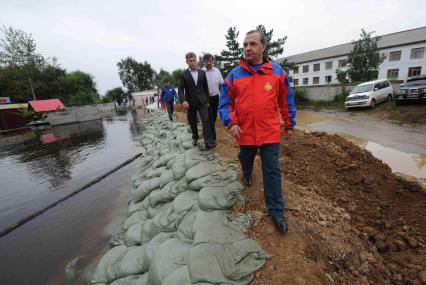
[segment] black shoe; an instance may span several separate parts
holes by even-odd
[[[207,144],[205,145],[207,150],[209,150],[214,148],[217,146],[214,144]]]
[[[197,146],[198,142],[198,140],[197,139],[193,139],[192,144],[193,146]]]
[[[279,231],[283,233],[286,233],[288,230],[288,225],[284,217],[272,217],[272,218],[277,229]]]
[[[252,179],[250,176],[249,178],[243,177],[243,178],[242,180],[244,185],[248,187],[252,185]]]

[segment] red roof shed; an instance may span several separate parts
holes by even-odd
[[[36,112],[39,112],[54,111],[58,109],[64,109],[64,104],[58,99],[47,99],[49,100],[44,100],[28,101],[29,106]]]

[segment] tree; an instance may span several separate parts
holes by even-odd
[[[0,64],[7,67],[20,71],[25,77],[26,82],[31,95],[32,95],[33,100],[36,100],[35,88],[35,81],[37,77],[40,77],[41,72],[46,65],[46,61],[41,54],[36,53],[36,45],[31,35],[10,26],[8,27],[3,26],[1,30],[3,36],[0,41]]]
[[[167,70],[160,69],[160,72],[158,74],[158,79],[156,81],[156,86],[159,87],[163,86],[165,81],[167,80],[171,81],[171,76],[170,72],[166,71]]]
[[[126,97],[127,97],[124,91],[121,87],[117,87],[107,91],[104,97],[111,99],[111,101],[116,101],[118,105],[120,105],[124,102],[126,101]]]
[[[119,62],[117,64],[119,71],[118,71],[120,79],[125,87],[132,93],[136,91],[151,89],[155,86],[156,78],[156,73],[148,62],[140,63],[131,57],[127,57]]]
[[[336,77],[340,84],[341,83],[343,85],[347,84],[348,82],[349,84],[349,81],[347,77],[347,73],[348,72],[337,69],[336,72]]]
[[[222,68],[221,71],[226,77],[230,70],[237,66],[237,61],[243,58],[243,53],[237,38],[238,38],[239,33],[236,29],[236,27],[231,27],[227,30],[227,34],[225,35],[226,41],[226,45],[227,49],[222,50],[219,55],[216,56],[216,62],[217,60]]]
[[[284,49],[283,47],[287,38],[287,36],[285,36],[274,41],[272,40],[273,34],[273,29],[272,29],[268,31],[266,29],[263,25],[258,25],[255,30],[261,32],[265,37],[266,45],[264,53],[264,57],[269,58],[267,59],[275,60],[278,56],[282,54]]]
[[[380,54],[377,47],[377,43],[382,37],[371,37],[372,32],[367,33],[363,28],[360,35],[360,39],[353,43],[354,45],[352,50],[348,56],[348,61],[349,67],[347,71],[350,78],[352,82],[359,82],[370,81],[377,78],[378,74],[378,68],[380,64],[384,61],[385,56]]]
[[[176,70],[172,71],[171,78],[171,82],[173,86],[177,86],[179,85],[179,81],[182,73],[184,71],[181,69],[174,69]]]
[[[96,103],[100,98],[96,88],[96,84],[92,75],[81,71],[74,71],[58,79],[58,83],[59,89],[61,93],[61,97],[59,99],[66,105],[83,105]]]
[[[279,63],[280,65],[288,74],[289,70],[294,70],[294,69],[296,65],[294,62],[291,62],[286,59],[284,59],[280,62]]]

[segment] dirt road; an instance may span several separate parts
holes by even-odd
[[[258,273],[251,284],[426,284],[426,194],[419,184],[407,182],[395,176],[389,167],[376,158],[369,152],[339,136],[316,132],[310,133],[297,129],[294,134],[288,141],[282,142],[280,163],[284,178],[282,188],[287,200],[286,213],[290,227],[290,232],[283,236],[276,231],[271,220],[267,215],[263,200],[263,192],[259,157],[255,162],[253,185],[244,190],[246,201],[245,207],[234,209],[238,211],[252,211],[258,218],[251,234],[272,257]],[[220,155],[234,159],[237,157],[238,148],[226,130],[217,123],[218,143],[216,150]],[[186,116],[181,113],[177,115],[184,121]]]

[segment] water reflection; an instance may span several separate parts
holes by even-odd
[[[34,177],[44,178],[47,182],[48,189],[53,190],[64,184],[64,181],[69,180],[71,176],[73,164],[84,161],[86,157],[80,150],[84,148],[86,152],[91,152],[104,148],[103,142],[105,134],[101,119],[92,121],[40,129],[35,129],[21,140],[22,136],[11,138],[1,145],[0,150],[0,159],[8,157],[16,162],[14,163],[25,165]],[[13,179],[19,179],[18,176]]]
[[[6,136],[0,135],[0,179],[1,183],[0,200],[0,230],[4,228],[68,194],[69,192],[79,188],[139,152],[140,147],[138,140],[140,128],[137,120],[144,113],[134,113],[112,118],[107,121],[96,120],[66,125],[57,126],[50,128],[35,129]]]

